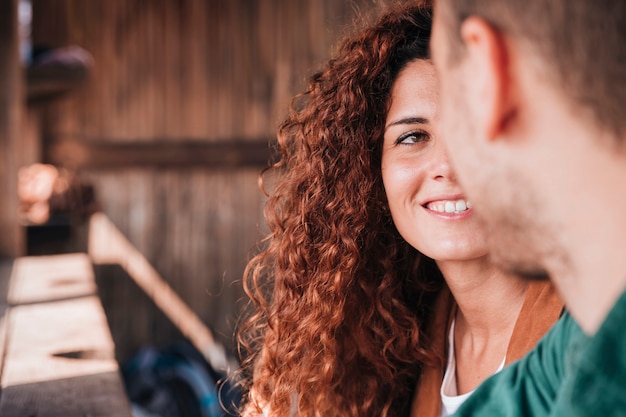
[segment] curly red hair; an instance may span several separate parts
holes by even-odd
[[[238,330],[244,372],[243,385],[253,393],[247,397],[246,415],[260,412],[260,407],[268,407],[272,416],[331,416],[396,416],[407,412],[421,365],[436,358],[423,338],[423,328],[428,319],[433,297],[442,280],[434,262],[420,254],[401,238],[391,219],[381,177],[381,144],[392,84],[401,66],[413,59],[427,59],[431,20],[431,8],[421,4],[398,7],[384,15],[373,25],[346,40],[324,69],[312,76],[307,91],[294,99],[289,116],[280,126],[278,134],[279,161],[269,169],[278,175],[264,212],[270,231],[264,250],[249,262],[244,275],[244,287],[256,310]]]

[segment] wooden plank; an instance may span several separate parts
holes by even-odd
[[[51,380],[3,388],[2,395],[4,399],[0,408],[0,412],[3,417],[22,417],[26,416],[51,417],[131,417],[128,407],[113,399],[124,395],[119,384],[119,374],[115,372],[104,372],[102,373]],[[88,393],[89,397],[84,397],[82,393],[77,393],[76,387],[81,387],[81,391]]]
[[[212,169],[255,167],[262,168],[267,166],[270,161],[270,144],[266,141],[259,140],[251,141],[236,140],[215,142],[183,141],[116,142],[108,141],[66,141],[55,142],[46,147],[44,161],[57,165],[74,168],[103,169],[115,169],[133,167],[168,168],[180,168],[201,167]]]
[[[2,197],[0,201],[0,257],[15,257],[23,253],[23,239],[18,222],[17,169],[18,169],[20,112],[23,106],[22,101],[22,76],[19,58],[19,50],[17,14],[17,0],[2,0],[0,4],[0,167],[0,193]]]
[[[8,387],[117,371],[117,365],[113,359],[113,345],[110,339],[102,330],[107,328],[98,308],[98,296],[93,296],[76,299],[11,307],[9,312],[10,326],[9,342],[2,381],[3,392]],[[74,395],[80,394],[87,400],[91,392],[82,392],[82,387],[74,387]],[[6,399],[3,395],[0,401],[0,414],[4,416],[3,410],[6,405]]]
[[[6,349],[8,327],[7,323],[8,319],[8,293],[9,283],[11,275],[13,262],[12,260],[4,260],[0,262],[0,381],[2,376],[3,362],[2,358],[4,358]]]
[[[48,303],[93,296],[97,291],[89,258],[80,254],[61,255],[36,257],[25,257],[17,259],[13,266],[13,276],[8,297],[9,304],[13,306]]]
[[[1,382],[0,415],[8,417],[30,415],[55,417],[102,416],[130,416],[130,405],[124,392],[117,364],[114,359],[114,347],[103,310],[97,295],[90,260],[84,253],[41,257],[30,257],[18,258],[13,266],[8,297],[9,306],[8,339]]]

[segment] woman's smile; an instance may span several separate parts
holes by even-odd
[[[485,256],[487,252],[484,232],[468,201],[457,182],[455,173],[450,164],[444,144],[436,131],[435,124],[438,117],[436,87],[437,81],[432,62],[425,60],[417,60],[410,63],[399,73],[393,86],[383,142],[382,161],[383,182],[393,220],[401,236],[416,249],[436,261],[463,261]]]
[[[469,212],[471,208],[471,204],[468,200],[462,199],[444,199],[440,200],[430,201],[422,206],[427,209],[438,213],[453,214],[458,214],[462,213]]]

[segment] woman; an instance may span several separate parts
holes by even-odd
[[[290,116],[279,128],[280,161],[271,167],[277,176],[265,212],[270,231],[265,249],[248,263],[245,288],[257,309],[240,330],[240,344],[249,353],[242,366],[250,372],[244,382],[251,391],[243,415],[297,416],[444,416],[484,379],[531,348],[558,317],[562,308],[548,284],[527,282],[504,275],[489,263],[484,233],[462,193],[434,127],[437,116],[436,79],[428,51],[431,20],[431,10],[419,4],[390,11],[375,24],[345,41],[337,56],[311,78],[307,92],[294,100]]]

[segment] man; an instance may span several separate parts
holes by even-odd
[[[493,260],[508,271],[533,279],[552,279],[576,323],[567,315],[527,358],[482,386],[459,412],[463,415],[626,415],[626,110],[626,0],[437,0],[432,40],[433,58],[440,77],[441,109],[441,131],[463,187],[490,233]]]

